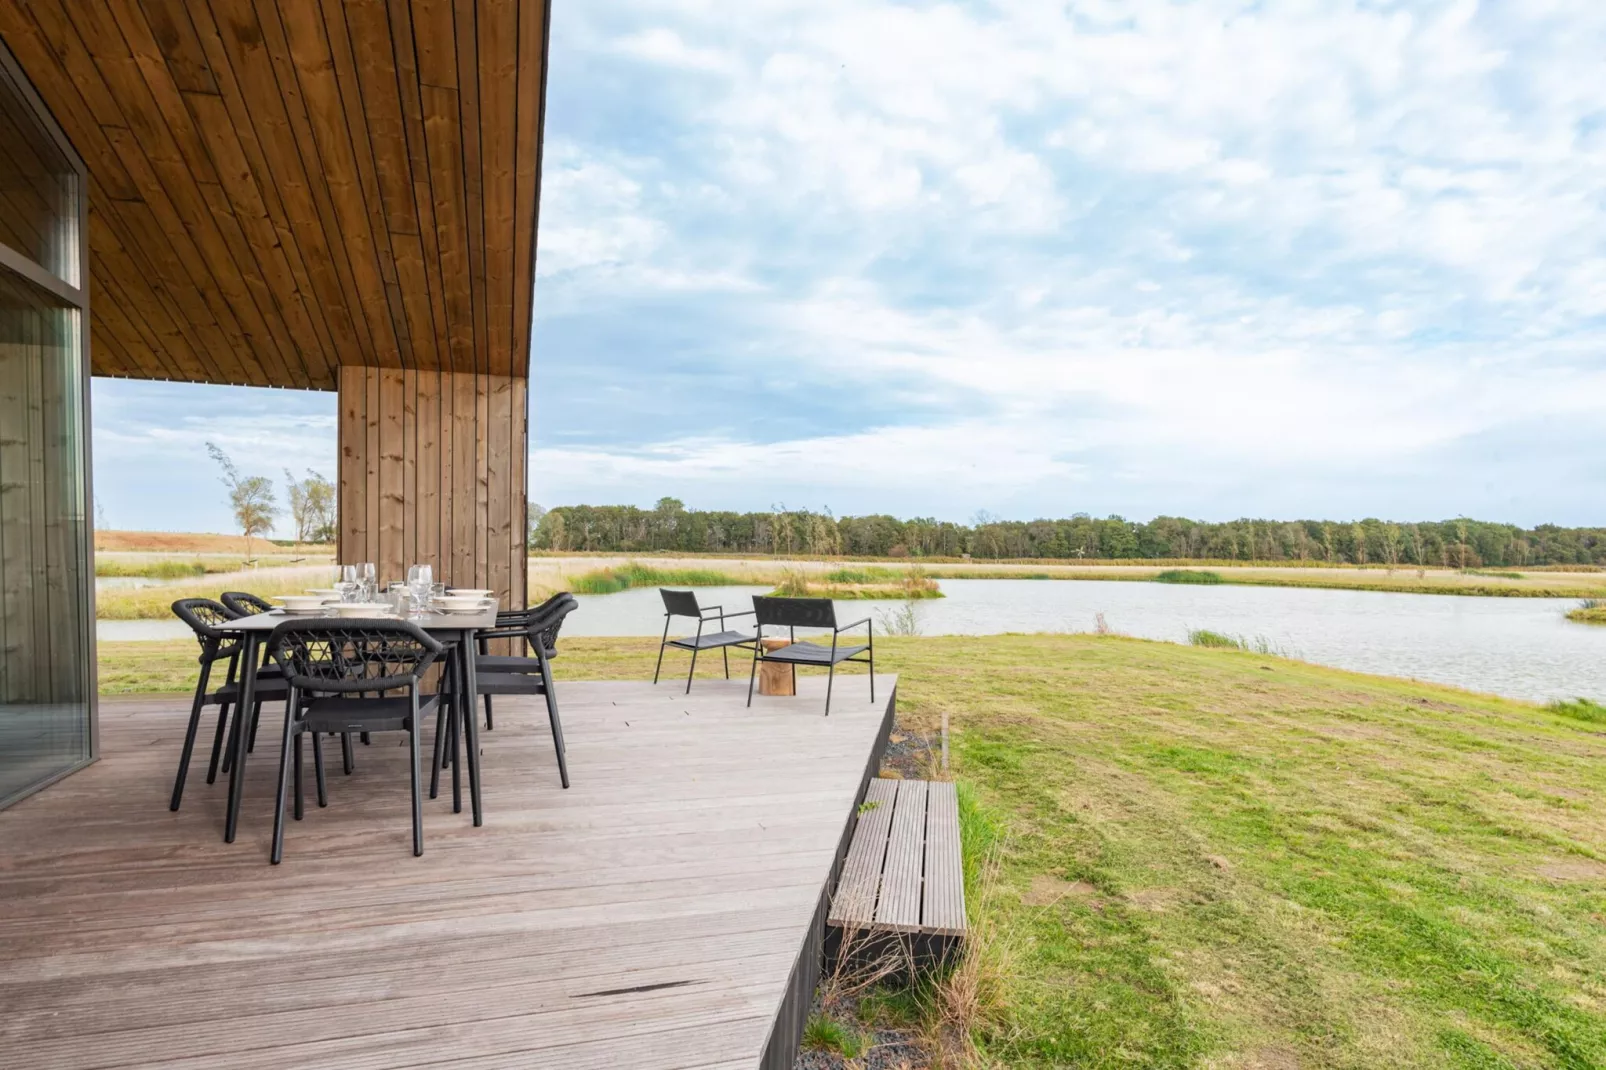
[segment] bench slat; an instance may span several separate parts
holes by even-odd
[[[897,794],[882,876],[881,890],[874,915],[877,928],[911,931],[920,930],[920,909],[923,872],[927,793],[927,782],[916,780],[897,781]]]
[[[896,795],[896,782],[877,778],[869,781],[864,802],[874,805],[860,812],[829,914],[830,923],[846,927],[868,927],[873,921]]]
[[[963,937],[966,931],[962,859],[956,786],[950,782],[930,782],[926,815],[924,888],[921,919],[924,931]]]

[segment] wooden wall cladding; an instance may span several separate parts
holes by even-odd
[[[339,557],[343,563],[374,561],[383,581],[404,579],[409,564],[431,563],[439,580],[455,586],[487,587],[497,591],[504,608],[524,605],[526,592],[526,529],[527,382],[523,377],[424,370],[345,367],[339,371]]]
[[[0,0],[0,33],[89,168],[93,371],[98,375],[335,390],[342,365],[519,375],[527,374],[550,0]]]

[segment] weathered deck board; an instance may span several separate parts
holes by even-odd
[[[829,718],[818,715],[823,681],[803,680],[801,697],[745,700],[745,681],[707,681],[690,697],[641,683],[559,683],[573,788],[560,789],[544,709],[527,700],[498,700],[496,732],[483,733],[486,827],[477,830],[443,798],[426,802],[425,856],[410,856],[405,749],[384,738],[357,750],[357,774],[346,778],[331,747],[330,806],[320,811],[309,792],[306,820],[288,825],[284,865],[267,864],[275,767],[271,711],[248,769],[240,837],[233,846],[220,842],[225,784],[205,785],[203,755],[177,815],[165,809],[187,710],[180,699],[105,700],[101,709],[102,762],[0,814],[0,1045],[5,1064],[38,1068],[331,1068],[341,1070],[758,1066],[817,910],[894,690],[888,677],[878,705],[840,694]]]
[[[920,780],[899,781],[881,884],[881,893],[876,907],[875,920],[877,928],[898,931],[918,931],[921,923],[921,900],[927,792],[927,782]]]
[[[858,816],[859,829],[850,846],[832,903],[829,918],[832,924],[848,927],[869,925],[873,920],[896,795],[896,782],[877,778],[866,787],[865,808]]]
[[[953,782],[930,782],[927,803],[926,838],[922,928],[929,932],[962,937],[966,932],[966,921],[957,793]]]

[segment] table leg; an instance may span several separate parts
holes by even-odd
[[[465,670],[465,708],[462,720],[467,758],[474,827],[483,825],[477,721],[477,685],[474,652],[474,633],[472,629],[464,631],[462,639],[463,659]]]
[[[244,784],[244,766],[247,753],[250,733],[239,719],[250,716],[254,703],[259,655],[259,638],[255,632],[245,631],[241,638],[241,666],[240,689],[235,710],[237,729],[232,740],[235,748],[230,776],[230,787],[224,839],[226,843],[234,843]]]

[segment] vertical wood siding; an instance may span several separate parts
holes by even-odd
[[[518,376],[347,366],[340,370],[339,426],[341,499],[339,550],[341,562],[375,561],[382,581],[404,579],[409,564],[431,563],[439,579],[454,586],[491,587],[506,607],[524,605],[526,576],[524,535],[526,523],[525,452],[527,448],[526,383]]]

